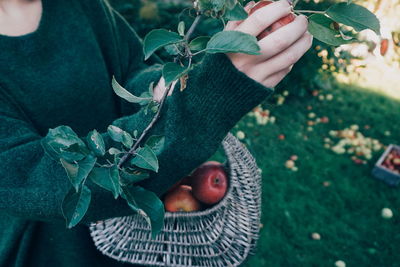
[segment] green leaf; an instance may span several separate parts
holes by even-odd
[[[77,225],[82,219],[86,213],[90,204],[91,198],[91,191],[87,186],[83,185],[77,193],[73,187],[69,192],[68,192],[64,199],[62,204],[62,208],[63,216],[65,217],[68,229]]]
[[[155,85],[154,87],[154,82],[151,82],[149,86],[149,91],[148,89],[149,94],[151,97],[152,99],[154,94],[154,89]]]
[[[77,143],[76,143],[64,148],[61,148],[60,151],[61,151],[59,155],[59,156],[64,159],[70,162],[78,161],[83,159],[89,152],[86,147],[82,147]]]
[[[167,30],[163,29],[156,29],[151,31],[145,36],[143,44],[145,59],[146,60],[156,51],[160,48],[170,44],[177,43],[182,41],[182,37],[178,34],[175,32],[171,32]]]
[[[80,161],[76,163],[70,163],[67,161],[61,158],[60,160],[62,165],[66,171],[69,179],[74,188],[76,188],[75,189],[77,193],[82,182],[89,174],[93,168],[95,164],[97,159],[94,157],[90,155],[87,156],[87,157]]]
[[[134,156],[131,161],[131,165],[132,164],[140,168],[151,170],[157,172],[159,167],[157,157],[153,150],[147,145],[143,146],[145,147],[139,147],[136,151]]]
[[[211,38],[207,36],[200,36],[196,38],[195,38],[190,42],[189,46],[191,51],[200,51],[206,49],[207,44],[208,42]]]
[[[150,191],[138,186],[131,186],[129,187],[124,187],[123,190],[127,200],[132,209],[137,212],[144,217],[147,222],[150,226],[152,231],[152,239],[163,229],[165,212],[163,203],[154,192]]]
[[[61,158],[60,161],[67,174],[68,177],[75,190],[78,191],[80,183],[83,181],[81,180],[77,180],[78,175],[79,165],[76,163],[70,163],[67,161]]]
[[[42,139],[41,144],[46,153],[55,160],[58,161],[60,157],[71,162],[83,159],[86,155],[88,151],[85,144],[69,126],[60,126],[49,130],[45,138]]]
[[[233,9],[238,2],[238,0],[226,0],[225,3],[227,9],[229,10]]]
[[[90,131],[87,137],[87,142],[90,149],[98,156],[103,156],[105,153],[105,144],[104,140],[102,136],[97,130]]]
[[[162,230],[164,223],[164,216],[165,212],[163,203],[154,192],[150,191],[138,186],[130,188],[131,194],[134,194],[136,202],[140,209],[143,210],[147,217],[149,218],[152,231],[152,239]]]
[[[350,43],[350,40],[344,40],[340,34],[340,32],[335,30],[330,27],[334,21],[324,15],[320,14],[315,14],[309,17],[309,23],[308,30],[314,37],[322,42],[326,43],[330,45],[337,46],[344,44]]]
[[[152,101],[152,95],[147,91],[143,92],[140,96],[140,97],[148,100],[141,102],[142,106],[143,105],[147,104]]]
[[[222,11],[223,7],[224,8],[226,0],[199,0],[198,2],[199,8],[201,11],[205,11],[210,10],[217,12]]]
[[[160,155],[164,148],[165,142],[165,136],[157,135],[153,135],[148,138],[145,144],[151,148],[156,155]]]
[[[120,174],[121,179],[125,185],[133,184],[149,178],[150,174],[147,172],[143,170],[135,169],[132,170],[124,169]]]
[[[179,34],[183,37],[185,35],[184,31],[185,33],[185,25],[184,21],[180,21],[178,25],[178,29],[177,29]]]
[[[380,23],[377,17],[365,7],[356,4],[350,3],[346,3],[342,2],[332,6],[326,11],[327,15],[335,21],[352,27],[357,31],[361,31],[367,29],[371,29],[380,36]]]
[[[119,149],[112,147],[108,150],[108,152],[110,155],[114,155],[122,153]]]
[[[121,189],[119,183],[119,174],[118,167],[116,166],[111,167],[113,168],[94,168],[90,174],[89,177],[94,183],[103,188],[109,191],[111,191],[115,199],[117,199],[120,194]]]
[[[116,81],[115,77],[113,77],[112,82],[112,87],[115,93],[120,97],[131,103],[137,103],[141,105],[143,105],[147,104],[147,102],[152,100],[152,98],[151,96],[139,97],[135,96],[129,92],[129,91],[124,88]]]
[[[129,206],[133,211],[138,212],[140,211],[140,209],[136,202],[135,196],[134,195],[130,190],[131,187],[126,186],[122,186],[121,189],[121,195],[127,202]]]
[[[190,71],[190,69],[181,66],[175,63],[169,62],[164,65],[162,73],[165,80],[166,86],[168,86],[174,81],[185,75],[186,73]]]
[[[238,21],[246,19],[248,17],[248,13],[246,11],[240,3],[237,3],[233,9],[229,10],[226,11],[225,15],[224,15],[226,19],[233,21]]]
[[[169,55],[174,56],[178,55],[180,51],[179,50],[175,44],[170,44],[172,45],[168,45],[164,47],[164,48],[168,54]]]
[[[132,147],[133,143],[133,139],[131,135],[125,131],[118,127],[113,125],[110,125],[107,130],[108,133],[112,140],[116,141],[117,142],[121,142],[124,146],[128,148]]]
[[[259,55],[260,48],[255,37],[251,35],[242,32],[236,31],[222,31],[214,35],[210,40],[207,45],[206,50],[207,53],[242,53],[254,55]]]

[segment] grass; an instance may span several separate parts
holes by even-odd
[[[349,266],[400,266],[400,201],[399,188],[393,188],[373,178],[370,174],[374,164],[383,151],[375,153],[367,165],[358,165],[352,162],[349,155],[339,155],[324,147],[324,138],[328,136],[329,130],[340,130],[354,124],[359,125],[362,133],[366,136],[376,138],[384,144],[400,143],[400,101],[395,99],[353,86],[343,85],[331,92],[334,96],[333,101],[321,101],[316,97],[297,98],[289,96],[282,106],[267,104],[273,115],[277,118],[276,123],[263,126],[256,125],[253,117],[245,116],[232,132],[239,129],[247,134],[245,140],[263,172],[263,209],[261,234],[256,255],[250,257],[244,266],[334,266],[336,260],[343,260]],[[312,106],[312,111],[319,117],[328,116],[331,122],[314,126],[312,132],[307,131],[307,106]],[[297,172],[285,168],[285,162],[293,154],[298,155]],[[394,217],[389,220],[381,218],[381,211],[385,206],[393,210]],[[321,234],[321,240],[314,240],[309,236],[314,232]],[[279,134],[285,134],[285,140],[278,140]],[[324,181],[330,181],[330,186],[323,186]],[[369,125],[371,129],[365,130],[364,125]],[[390,131],[390,137],[386,132]]]

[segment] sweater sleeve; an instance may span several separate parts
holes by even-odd
[[[236,68],[225,54],[207,54],[200,65],[190,72],[186,88],[182,93],[176,87],[172,95],[168,97],[161,117],[150,131],[149,135],[156,134],[164,135],[166,139],[165,149],[159,157],[159,172],[153,174],[141,183],[144,187],[161,195],[172,185],[214,154],[223,139],[229,131],[243,116],[260,103],[272,93],[273,89],[265,87],[238,70]],[[121,81],[128,90],[137,95],[147,90],[151,82],[157,83],[161,75],[162,66],[158,64],[147,66],[143,61],[144,57],[142,43],[138,36],[123,18],[114,10],[106,4],[110,21],[115,25],[114,29],[120,55],[120,61],[124,67],[121,76]],[[153,115],[145,113],[136,107],[137,113],[131,116],[130,120],[117,120],[115,124],[127,130],[134,129],[143,130],[150,122]],[[130,108],[135,106],[122,100],[122,114],[130,114]]]

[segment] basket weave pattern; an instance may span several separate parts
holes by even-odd
[[[187,213],[183,212],[166,213],[163,230],[155,239],[151,239],[151,232],[149,227],[140,215],[135,215],[104,220],[90,225],[91,236],[96,246],[103,254],[120,261],[151,266],[238,266],[254,251],[259,234],[259,230],[261,207],[261,177],[254,158],[239,140],[229,133],[225,138],[222,143],[227,159],[225,166],[229,174],[229,189],[225,197],[218,204],[207,210]]]

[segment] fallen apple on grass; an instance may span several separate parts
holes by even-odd
[[[204,163],[194,170],[191,175],[184,178],[169,189],[164,199],[164,203],[166,211],[173,212],[181,211],[188,212],[200,210],[201,207],[209,207],[219,202],[226,194],[228,187],[228,176],[224,168],[223,164],[215,161],[209,161]]]
[[[258,35],[257,38],[259,40],[267,36],[271,33],[284,26],[290,23],[295,20],[295,15],[291,13],[291,14],[288,15],[280,19],[274,23]],[[252,15],[255,11],[272,3],[273,3],[273,1],[263,0],[255,4],[251,9],[248,15]]]

